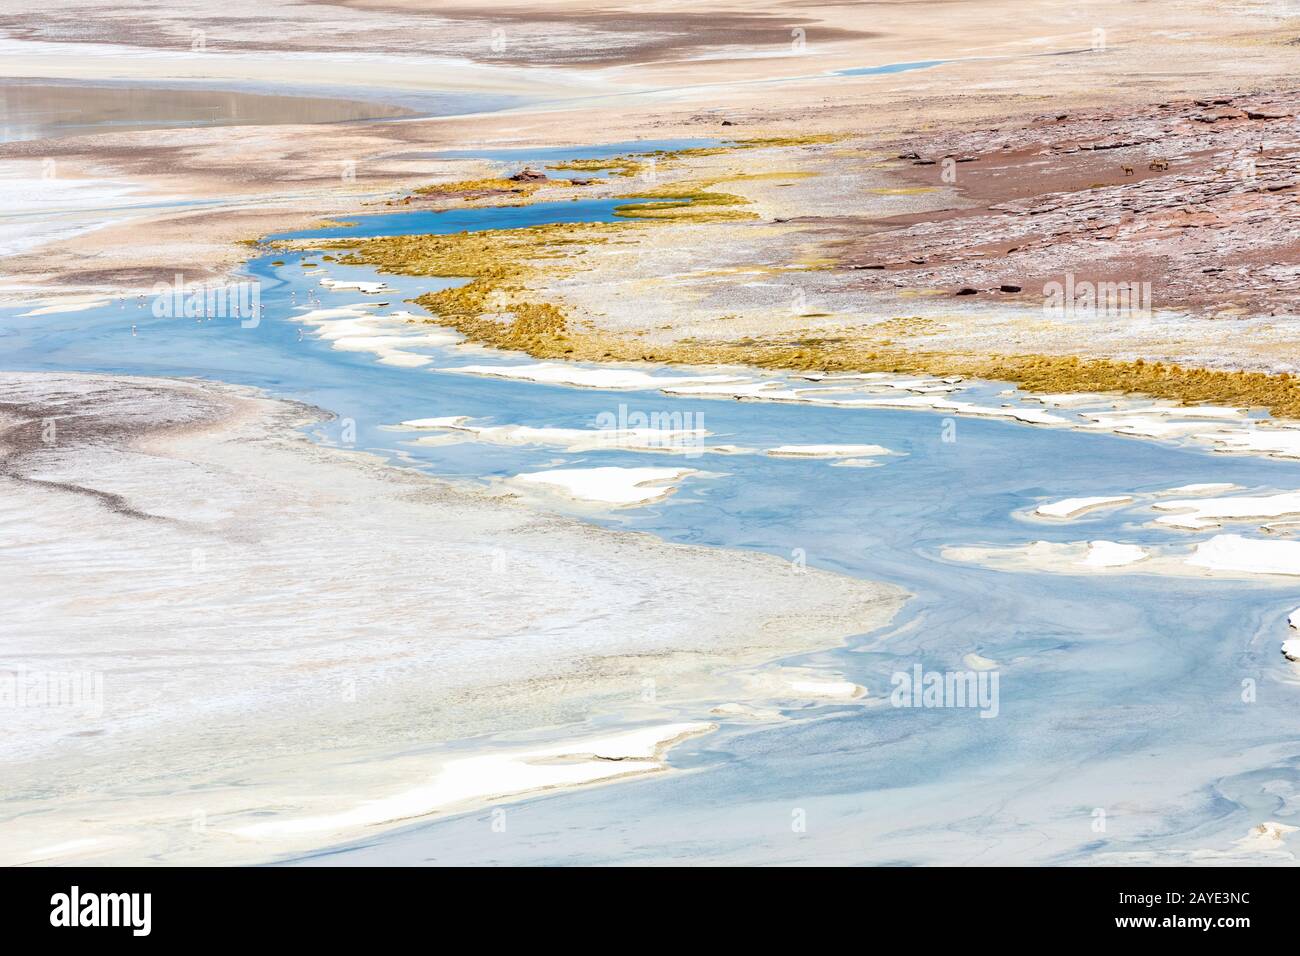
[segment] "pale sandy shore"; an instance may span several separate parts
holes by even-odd
[[[471,807],[507,795],[663,771],[670,745],[709,732],[713,707],[762,705],[766,697],[738,669],[836,643],[887,622],[904,597],[894,588],[811,570],[797,575],[776,557],[667,544],[644,534],[610,531],[534,510],[476,488],[452,486],[364,454],[315,445],[298,430],[321,413],[241,388],[191,381],[3,372],[0,376],[0,577],[0,657],[10,705],[0,755],[6,795],[0,830],[2,862],[250,862],[323,846],[399,819]]]

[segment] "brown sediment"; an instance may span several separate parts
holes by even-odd
[[[1027,113],[1043,114],[1294,85],[1294,28],[1245,8],[1194,0],[1177,8],[1102,0],[1093,19],[1112,25],[1110,50],[1067,56],[1020,55],[1075,46],[1076,11],[1063,0],[1052,0],[1028,19],[1008,0],[977,4],[889,3],[889,35],[867,45],[835,40],[834,28],[862,28],[860,6],[778,3],[739,26],[731,8],[674,11],[579,0],[558,12],[519,0],[461,20],[451,8],[432,10],[427,0],[348,0],[347,27],[328,6],[268,0],[268,6],[230,9],[197,2],[184,24],[119,4],[107,18],[79,0],[52,0],[4,20],[15,34],[50,46],[14,51],[12,76],[55,77],[82,82],[102,79],[101,58],[70,56],[83,41],[182,51],[197,28],[220,57],[192,58],[183,73],[212,86],[239,81],[324,88],[342,81],[334,56],[274,57],[274,50],[368,51],[363,80],[374,89],[446,90],[463,88],[545,102],[543,108],[395,123],[173,130],[147,134],[120,133],[4,144],[5,159],[57,159],[59,178],[110,175],[162,196],[220,200],[220,206],[159,208],[128,222],[117,209],[92,216],[108,224],[93,233],[57,239],[6,260],[6,274],[61,293],[88,277],[98,284],[126,287],[141,264],[215,280],[243,262],[238,237],[303,228],[323,215],[351,218],[378,192],[400,194],[433,178],[407,152],[501,141],[530,144],[707,135],[746,138],[851,129],[873,140],[850,144],[861,156],[933,131],[987,127]],[[509,70],[510,63],[574,54],[627,62],[607,77],[610,97],[555,106],[591,90],[582,70]],[[121,78],[155,86],[176,85],[182,75],[168,57],[131,56]],[[940,69],[811,80],[810,74],[925,58],[950,60]],[[914,211],[900,198],[868,208],[851,201],[830,218]],[[848,198],[878,184],[842,149]],[[608,32],[613,16],[648,26],[677,22],[669,36]],[[790,50],[790,30],[806,18],[822,21],[808,28],[806,56]],[[684,60],[650,54],[664,42],[678,50],[707,46],[707,53]],[[491,42],[495,25],[503,24],[509,42],[501,51]],[[343,162],[354,162],[355,178],[339,189]],[[469,58],[495,61],[489,70],[465,70]],[[466,163],[451,178],[483,176]],[[806,202],[798,217],[828,215]],[[413,18],[428,16],[430,29],[413,28]],[[408,18],[373,11],[410,10]],[[976,49],[989,59],[962,60]],[[293,205],[277,201],[292,190]]]
[[[792,27],[811,29],[819,42],[858,41],[885,36],[879,31],[857,29],[858,24],[833,25],[815,11],[753,12],[724,9],[660,10],[602,4],[585,6],[536,5],[521,8],[497,7],[490,10],[468,6],[425,9],[426,4],[405,0],[329,0],[337,5],[356,9],[410,13],[435,18],[435,32],[450,33],[454,41],[441,55],[457,54],[483,61],[516,65],[551,64],[573,66],[604,66],[662,60],[671,62],[732,47],[751,49],[764,46],[789,47]],[[507,43],[497,52],[481,40],[484,32],[499,27],[510,37],[528,30],[528,42]],[[579,30],[590,39],[578,45],[559,42]]]
[[[816,226],[841,268],[858,270],[853,287],[865,291],[892,291],[905,286],[998,292],[1005,284],[1028,296],[1041,295],[1044,285],[1072,274],[1076,282],[1149,282],[1152,305],[1213,314],[1235,310],[1263,313],[1300,307],[1300,153],[1291,134],[1300,104],[1300,90],[1180,99],[1137,106],[1066,110],[977,129],[950,127],[899,140],[887,175],[900,184],[887,192],[947,189],[952,197],[940,208],[873,220],[869,235],[849,222],[828,217]]]

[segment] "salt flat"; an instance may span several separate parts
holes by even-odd
[[[886,621],[901,600],[898,589],[818,572],[793,577],[778,558],[673,545],[551,516],[385,464],[367,455],[321,447],[293,430],[321,413],[239,388],[174,380],[4,373],[0,378],[4,458],[0,504],[0,571],[9,585],[0,599],[0,654],[33,682],[63,669],[100,675],[102,698],[76,706],[15,709],[1,748],[9,808],[40,807],[39,820],[16,812],[0,824],[0,851],[7,863],[42,858],[55,846],[58,858],[236,862],[315,845],[313,836],[247,841],[235,834],[254,823],[273,835],[278,817],[332,816],[426,780],[450,757],[437,748],[480,735],[530,732],[535,747],[546,745],[544,729],[614,709],[628,719],[670,724],[671,702],[707,693],[718,667],[828,644]],[[659,706],[635,706],[647,678],[666,682]],[[513,789],[462,782],[463,793],[487,797]],[[92,842],[66,846],[72,828]],[[190,828],[196,813],[205,821],[203,836]],[[583,736],[558,727],[554,741]]]

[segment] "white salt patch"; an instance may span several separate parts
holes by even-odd
[[[1300,639],[1293,638],[1283,642],[1281,646],[1281,652],[1289,661],[1300,662]],[[1294,630],[1300,630],[1300,609],[1296,609],[1288,615],[1287,622],[1290,628]]]
[[[773,699],[852,700],[865,696],[868,691],[865,687],[847,680],[828,677],[818,671],[790,668],[776,668],[748,675],[747,682],[754,694]]]
[[[832,396],[851,390],[851,383],[820,388],[792,388],[779,381],[765,380],[756,382],[738,381],[702,384],[680,384],[662,388],[668,394],[807,404],[829,407],[923,409],[974,417],[1006,418],[1029,424],[1050,425],[1072,425],[1072,421],[1040,409],[1011,406],[999,407],[952,400],[935,394],[890,395],[860,398]],[[951,382],[919,379],[891,379],[884,377],[863,383],[864,390],[875,393],[884,390],[919,392],[944,392],[961,390]]]
[[[934,393],[949,393],[961,390],[959,385],[941,380],[927,379],[910,379],[894,380],[886,379],[879,383],[891,388],[925,394]]]
[[[401,422],[401,426],[412,429],[442,429],[462,424],[470,420],[467,416],[448,416],[443,417],[408,420]]]
[[[1003,408],[978,405],[966,402],[949,402],[937,407],[937,410],[948,410],[957,414],[975,417],[1002,417],[1028,424],[1047,425],[1070,425],[1070,420],[1041,410],[1012,407]]]
[[[838,701],[850,701],[867,695],[867,688],[826,672],[802,667],[772,667],[745,675],[745,682],[749,688],[748,697],[779,701],[788,700]]]
[[[369,295],[376,295],[395,290],[382,281],[352,280],[339,280],[327,277],[320,280],[322,286],[333,291],[357,291]]]
[[[1242,850],[1257,852],[1268,852],[1280,850],[1284,845],[1288,834],[1300,828],[1276,822],[1269,821],[1252,828],[1245,837],[1234,844]]]
[[[1129,865],[1144,865],[1172,860],[1183,865],[1204,865],[1208,863],[1234,865],[1257,864],[1259,856],[1294,863],[1295,855],[1287,848],[1286,837],[1298,827],[1269,821],[1251,828],[1243,838],[1232,842],[1232,849],[1204,848],[1156,852],[1116,853],[1103,854],[1107,862]]]
[[[1213,494],[1236,490],[1240,490],[1241,486],[1230,483],[1193,483],[1164,490],[1156,493],[1160,495],[1190,495]]]
[[[1114,394],[1096,393],[1046,393],[1030,394],[1026,393],[1022,396],[1025,400],[1038,402],[1055,407],[1064,407],[1068,408],[1113,403],[1120,399]]]
[[[1249,411],[1245,408],[1233,407],[1207,406],[1194,406],[1190,407],[1180,407],[1170,412],[1170,414],[1185,418],[1222,419],[1243,419],[1247,417]]]
[[[1185,560],[1188,565],[1214,570],[1283,575],[1300,575],[1300,542],[1251,539],[1236,535],[1217,535],[1208,541],[1197,544],[1194,553]]]
[[[1114,421],[1126,418],[1146,419],[1160,417],[1186,419],[1223,419],[1227,420],[1242,419],[1246,417],[1248,411],[1244,408],[1217,406],[1187,406],[1155,404],[1118,409],[1106,412],[1080,413],[1080,417],[1096,421]]]
[[[408,819],[477,802],[544,790],[603,782],[616,778],[666,770],[665,751],[674,743],[718,729],[716,724],[696,722],[662,725],[516,752],[492,753],[448,761],[430,783],[386,798],[373,800],[339,813],[258,823],[234,829],[236,835],[252,838],[271,838],[296,834],[339,831]]]
[[[591,368],[574,365],[550,363],[532,365],[506,366],[471,365],[438,369],[442,372],[514,379],[546,384],[554,384],[606,389],[649,389],[683,384],[737,381],[736,376],[720,375],[682,376],[660,376],[637,370],[618,368]]]
[[[360,334],[350,335],[335,332],[321,337],[334,340],[334,347],[341,350],[382,352],[389,349],[420,347],[435,347],[453,344],[458,340],[454,335],[439,333],[420,333],[404,335],[393,334],[373,335]]]
[[[1048,559],[1057,559],[1078,552],[1079,543],[1059,543],[1039,540],[1030,543],[1023,549],[1025,556],[1035,562],[1047,563]]]
[[[119,844],[123,841],[107,838],[80,838],[37,848],[28,852],[13,862],[18,865],[29,864],[38,864],[66,857],[81,855],[92,850]]]
[[[896,453],[880,445],[868,444],[855,445],[851,444],[808,444],[806,445],[785,445],[765,450],[767,455],[777,457],[816,458],[865,458],[873,456],[891,455]]]
[[[1156,523],[1165,526],[1193,530],[1199,530],[1220,526],[1223,522],[1286,517],[1300,514],[1300,492],[1289,492],[1268,496],[1242,496],[1222,498],[1187,499],[1153,502],[1152,507],[1164,511],[1177,511],[1181,513],[1156,518]]]
[[[799,696],[845,700],[857,698],[865,693],[865,688],[850,681],[822,680],[808,680],[790,680],[787,684],[788,688]]]
[[[376,351],[379,364],[401,367],[420,367],[432,361],[432,357],[395,349],[382,349]]]
[[[1163,439],[1170,439],[1191,436],[1201,432],[1205,426],[1203,422],[1189,421],[1169,421],[1157,416],[1130,416],[1117,419],[1103,416],[1082,416],[1096,419],[1096,426],[1119,435]]]
[[[1152,553],[1138,546],[1109,541],[1062,542],[1038,541],[1019,546],[1001,547],[946,547],[940,552],[945,559],[974,563],[1006,570],[1044,572],[1074,575],[1085,573],[1132,573],[1186,575],[1190,574],[1181,558],[1172,558]],[[1125,570],[1140,563],[1130,572]]]
[[[725,703],[713,708],[710,713],[717,716],[747,719],[761,721],[774,721],[783,719],[784,715],[778,709],[752,706],[748,704],[738,703]]]
[[[848,407],[866,407],[933,410],[974,417],[986,417],[1007,418],[1030,424],[1053,425],[1071,425],[1070,420],[1039,409],[1030,409],[1011,406],[1005,407],[988,406],[967,402],[955,401],[935,396],[911,395],[912,396],[833,400],[819,403]]]
[[[22,314],[18,317],[33,317],[82,311],[108,304],[112,299],[106,295],[90,293],[63,297],[52,297],[36,300],[36,308]]]
[[[1142,560],[1148,556],[1147,551],[1139,546],[1103,540],[1090,541],[1087,554],[1080,563],[1085,566],[1103,568],[1124,566]]]
[[[762,381],[734,384],[703,384],[666,386],[661,389],[667,394],[682,396],[727,397],[739,400],[750,400],[815,404],[815,401],[804,397],[804,391],[791,389],[773,381]]]
[[[368,352],[375,355],[381,364],[403,367],[422,367],[433,360],[432,356],[411,352],[411,348],[431,348],[452,345],[462,340],[458,334],[444,331],[432,331],[408,321],[413,315],[407,311],[387,315],[376,315],[370,312],[377,304],[359,303],[353,305],[308,311],[297,317],[305,324],[317,327],[317,335],[338,351]]]
[[[578,500],[618,506],[642,505],[663,499],[676,491],[676,485],[686,478],[700,473],[691,469],[643,467],[631,468],[608,466],[582,469],[558,469],[516,475],[509,481],[534,486],[539,485]]]
[[[319,325],[331,320],[343,318],[349,318],[368,315],[368,310],[375,307],[372,303],[359,303],[354,305],[334,307],[312,310],[298,316],[299,321],[309,324]]]
[[[861,381],[874,385],[880,388],[912,392],[922,394],[949,393],[961,390],[957,381],[928,378],[906,377],[896,377],[886,373],[868,373],[857,377]],[[827,382],[844,381],[852,381],[855,376],[846,376],[841,379],[827,378]]]
[[[1038,506],[1034,513],[1040,516],[1061,519],[1069,519],[1092,510],[1111,507],[1129,503],[1135,500],[1132,496],[1120,496],[1086,497],[1070,498]]]
[[[471,425],[466,417],[416,420],[401,423],[407,427],[451,431],[493,444],[510,445],[556,445],[573,452],[613,449],[627,451],[658,453],[702,454],[716,449],[704,446],[703,439],[710,434],[706,429],[608,428],[587,429],[540,427],[517,425]],[[734,446],[718,446],[723,453],[736,453]],[[428,439],[421,439],[420,443],[428,443]]]
[[[1283,458],[1300,458],[1300,429],[1284,426],[1254,427],[1247,430],[1206,433],[1193,436],[1199,440],[1213,444],[1221,450],[1249,453],[1260,453]]]

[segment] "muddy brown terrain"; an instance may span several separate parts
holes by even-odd
[[[1153,307],[1272,314],[1293,310],[1300,298],[1300,147],[1294,137],[1298,95],[1293,91],[1249,96],[1224,96],[1117,109],[1070,111],[969,131],[951,129],[904,141],[898,161],[911,164],[895,175],[914,188],[951,186],[955,201],[944,209],[871,221],[859,236],[834,240],[831,246],[843,267],[860,272],[859,288],[876,291],[903,288],[946,289],[954,294],[1041,299],[1045,285],[1072,273],[1076,281],[1150,283]]]

